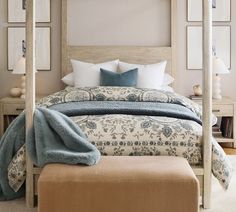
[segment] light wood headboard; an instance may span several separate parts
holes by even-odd
[[[156,63],[167,59],[167,71],[165,71],[175,78],[176,66],[176,48],[177,22],[176,24],[177,16],[177,5],[176,0],[171,0],[171,46],[164,47],[150,46],[72,46],[68,45],[68,40],[67,5],[67,0],[62,0],[62,33],[61,31],[62,37],[61,41],[62,43],[62,55],[61,62],[62,76],[64,76],[72,71],[72,68],[70,63],[70,59],[77,59],[88,62],[97,63],[103,62],[116,59],[131,63],[146,64]]]

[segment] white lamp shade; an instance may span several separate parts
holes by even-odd
[[[25,74],[26,71],[24,70],[26,70],[25,65],[25,57],[21,57],[21,59],[17,61],[16,65],[14,66],[13,71],[12,73],[15,74]]]
[[[223,59],[221,59],[218,57],[213,57],[212,63],[213,73],[218,74],[226,74],[230,73],[227,67],[222,60]]]
[[[19,59],[18,61],[14,67],[13,70],[12,74],[26,74],[26,59],[25,57],[21,57],[20,61]],[[37,73],[37,70],[35,70],[35,73]]]

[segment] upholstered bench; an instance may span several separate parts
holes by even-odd
[[[46,166],[43,170],[39,178],[38,185],[38,202],[39,212],[198,212],[199,185],[198,181],[188,163],[185,159],[176,157],[124,157],[104,156],[97,165],[89,167],[88,166],[76,165],[51,164]]]

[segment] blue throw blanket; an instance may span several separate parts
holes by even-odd
[[[26,146],[28,154],[34,163],[39,166],[43,166],[49,163],[58,163],[77,164],[94,165],[100,160],[100,152],[90,143],[86,139],[83,133],[73,121],[66,116],[56,111],[43,108],[39,108],[35,110],[34,121],[34,126],[30,132],[29,132]],[[25,142],[25,115],[23,112],[11,125],[7,130],[0,142],[0,200],[8,200],[20,197],[24,195],[24,186],[17,192],[13,191],[8,182],[8,174],[7,172],[8,166],[16,153],[22,146]]]
[[[184,106],[176,104],[159,102],[138,102],[116,101],[85,101],[81,102],[74,102],[57,104],[49,107],[49,108],[63,113],[68,116],[91,115],[115,114],[139,115],[156,116],[162,116],[190,120],[194,121],[201,125],[202,123],[201,119],[194,113],[188,108]]]

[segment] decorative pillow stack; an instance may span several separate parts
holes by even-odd
[[[165,72],[167,62],[165,61],[155,64],[145,65],[125,63],[118,60],[111,61],[103,63],[97,64],[88,63],[76,60],[71,60],[73,72],[65,76],[62,81],[69,86],[82,87],[108,86],[129,86],[141,88],[162,89],[162,90],[173,91],[173,89],[169,86],[175,79]]]

